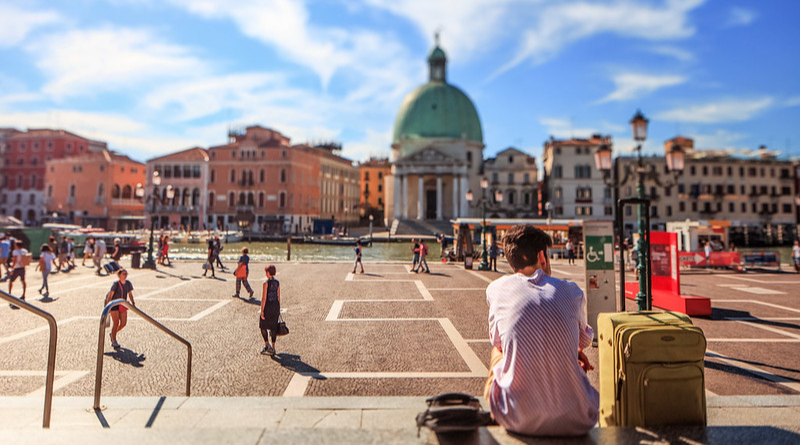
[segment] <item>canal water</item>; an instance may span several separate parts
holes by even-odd
[[[236,262],[241,254],[242,248],[247,247],[252,261],[261,262],[281,262],[287,260],[287,244],[283,242],[239,242],[223,244],[223,249],[220,256],[223,262]],[[291,244],[291,260],[308,262],[323,261],[353,261],[355,257],[354,245]],[[376,243],[371,246],[366,245],[362,246],[362,261],[412,261],[411,249],[413,245],[409,242]],[[181,259],[204,260],[207,255],[207,245],[203,243],[170,243],[170,257],[174,259]],[[429,258],[431,261],[440,259],[440,248],[438,243],[428,243],[429,249]]]

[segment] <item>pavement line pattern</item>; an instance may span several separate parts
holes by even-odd
[[[800,313],[800,310],[779,305],[760,301],[758,300],[720,300],[714,299],[713,301],[716,303],[752,303],[759,304],[771,307],[788,311]]]
[[[795,280],[796,281],[784,281],[764,280],[760,280],[752,278],[739,277],[735,276],[729,276],[726,278],[733,279],[747,281],[758,283],[769,284],[800,284],[800,282]]]
[[[762,318],[754,317],[726,317],[725,320],[736,321],[760,321],[758,320],[765,321],[800,321],[800,317],[766,317]]]
[[[42,332],[49,331],[49,324],[44,324],[46,325],[36,328],[32,329],[6,337],[0,338],[0,344],[2,344],[13,341],[32,335]],[[57,322],[57,326],[59,326],[73,322],[84,318],[85,317],[75,316]]]
[[[475,276],[488,283],[490,283],[495,280],[490,277],[485,276],[475,271],[471,270],[464,270],[467,272]]]
[[[552,265],[551,267],[551,272],[556,273],[557,273],[569,276],[576,275],[580,275],[582,274],[578,273],[567,272],[563,270],[559,269],[552,268]]]
[[[419,280],[414,280],[416,286],[423,298],[423,300],[429,301],[433,301],[434,300],[432,296],[428,290],[425,286],[423,282]]]
[[[54,392],[74,382],[79,380],[85,376],[89,374],[89,371],[63,371],[67,374],[54,381],[53,388]],[[42,387],[38,389],[27,394],[27,396],[32,396],[41,397],[45,396],[46,386],[42,386]]]
[[[708,350],[707,350],[706,355],[717,359],[731,366],[745,370],[760,377],[786,387],[794,391],[800,392],[800,383],[795,380],[767,372],[760,368],[727,356]]]
[[[745,321],[736,321],[739,323],[756,328],[765,330],[783,335],[789,337],[800,340],[800,335],[795,334],[788,332],[772,327],[757,323]]]
[[[727,342],[750,343],[796,343],[800,342],[800,339],[791,339],[787,338],[785,339],[777,338],[779,339],[773,338],[723,338],[719,339],[707,339],[707,342]]]
[[[487,289],[485,288],[428,288],[429,291],[484,291]]]
[[[303,397],[310,381],[312,377],[312,374],[299,373],[295,373],[286,388],[282,396],[285,397]]]
[[[192,322],[197,321],[216,311],[231,302],[231,300],[221,300],[215,305],[195,315],[187,320]]]
[[[144,299],[152,297],[154,295],[169,291],[176,288],[187,284],[192,281],[181,281],[171,286],[160,288],[160,289],[143,294],[136,297],[137,299],[140,298]]]

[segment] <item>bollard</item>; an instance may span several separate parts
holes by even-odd
[[[289,237],[287,237],[287,261],[291,261],[291,238]]]

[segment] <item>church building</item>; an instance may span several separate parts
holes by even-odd
[[[480,193],[480,182],[484,147],[481,123],[476,109],[469,97],[458,88],[448,83],[446,77],[446,55],[439,46],[438,35],[435,46],[428,56],[429,70],[429,81],[408,94],[405,98],[396,117],[391,154],[392,168],[386,182],[387,198],[386,219],[448,220],[472,215],[465,194],[471,190],[476,194]]]

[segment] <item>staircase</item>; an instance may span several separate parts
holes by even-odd
[[[391,236],[412,236],[433,237],[437,234],[444,233],[448,235],[452,235],[453,231],[451,223],[448,221],[426,220],[415,220],[407,219],[401,220],[395,219],[393,222]]]

